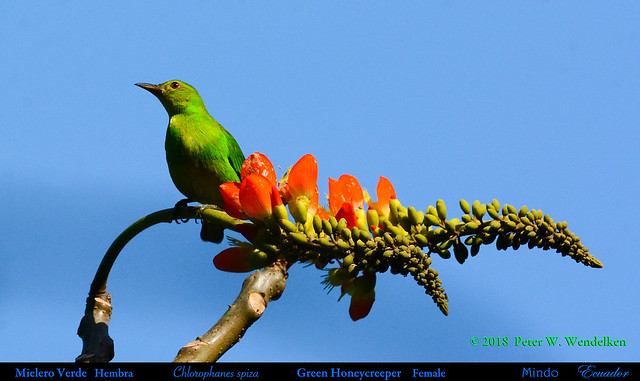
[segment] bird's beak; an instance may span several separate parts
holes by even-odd
[[[163,93],[164,89],[160,86],[146,83],[136,83],[135,85],[147,90],[153,94],[157,96]]]

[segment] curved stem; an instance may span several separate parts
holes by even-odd
[[[85,314],[81,320],[77,333],[83,340],[82,354],[76,358],[76,362],[108,362],[114,357],[113,341],[108,334],[108,326],[112,312],[111,303],[111,295],[106,292],[108,276],[118,256],[127,243],[133,239],[137,234],[154,225],[165,222],[170,223],[177,219],[200,218],[223,227],[235,230],[237,226],[248,223],[229,216],[223,211],[208,205],[200,205],[202,206],[166,209],[152,213],[136,221],[123,231],[113,242],[104,255],[92,282],[86,303]]]

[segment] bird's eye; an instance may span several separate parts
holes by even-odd
[[[180,87],[180,83],[176,82],[172,82],[171,84],[171,88],[176,89]]]

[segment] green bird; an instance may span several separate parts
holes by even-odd
[[[149,91],[159,99],[168,113],[169,119],[165,142],[166,158],[172,180],[176,187],[187,199],[179,201],[176,207],[192,201],[223,207],[223,201],[219,188],[221,184],[228,182],[239,182],[241,167],[245,159],[243,152],[232,135],[209,114],[202,99],[195,88],[180,80],[172,80],[161,84],[135,83],[140,87]],[[211,226],[203,221],[201,236],[203,240],[220,243],[224,236],[223,229]]]

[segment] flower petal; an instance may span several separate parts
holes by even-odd
[[[251,174],[259,174],[267,178],[272,184],[277,184],[277,179],[274,167],[270,160],[263,154],[258,152],[255,152],[247,157],[244,162],[241,169],[241,180]]]
[[[308,209],[308,213],[312,215],[315,215],[318,209],[319,203],[319,192],[317,184],[315,186],[314,192],[310,201],[309,207]]]
[[[346,202],[345,201],[340,209],[335,215],[336,220],[340,221],[343,217],[346,220],[348,229],[352,229],[353,227],[358,225],[358,218],[352,203]]]
[[[396,194],[394,189],[390,181],[387,178],[380,176],[376,191],[378,199],[376,203],[370,203],[373,205],[380,215],[387,216],[389,215],[390,211],[389,203],[390,199],[396,199]]]
[[[329,220],[331,216],[327,210],[322,206],[319,206],[317,209],[315,214],[319,216],[322,220]]]
[[[314,194],[314,191],[317,187],[317,181],[318,171],[317,162],[314,156],[307,154],[302,157],[292,168],[288,176],[288,191],[291,197],[295,198],[301,195],[306,197],[311,200]]]
[[[346,193],[343,184],[336,180],[331,178],[328,179],[329,195],[329,199],[328,201],[330,210],[333,215],[337,215],[343,204],[347,202]]]
[[[273,207],[282,204],[282,201],[275,185],[265,177],[259,174],[250,174],[244,178],[241,184],[239,192],[239,198],[242,208],[247,216],[257,219],[263,220],[271,216]]]
[[[220,191],[223,198],[223,204],[225,212],[229,215],[235,218],[242,219],[246,219],[247,217],[243,212],[242,208],[240,203],[239,196],[240,183],[234,182],[229,182],[220,185]]]
[[[347,200],[352,203],[356,209],[362,209],[364,204],[364,197],[362,189],[358,181],[354,176],[350,175],[344,174],[338,180],[346,194],[345,196]]]
[[[375,300],[375,295],[376,273],[368,273],[354,279],[350,288],[349,292],[352,296],[349,311],[350,316],[352,320],[356,321],[367,316],[370,311]]]
[[[221,271],[234,272],[238,273],[251,271],[255,269],[252,265],[253,250],[243,247],[232,247],[224,250],[214,257],[213,262],[215,267]]]
[[[356,321],[365,317],[369,314],[370,311],[375,300],[375,294],[374,290],[369,291],[371,292],[365,294],[355,293],[352,295],[349,310],[349,314],[352,320]]]

